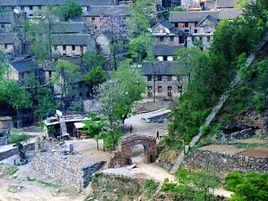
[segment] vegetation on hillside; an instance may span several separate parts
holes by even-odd
[[[267,29],[267,24],[268,18],[266,6],[260,1],[257,2],[247,7],[242,16],[232,21],[223,20],[218,25],[213,37],[213,42],[208,52],[208,57],[204,56],[199,59],[198,65],[191,74],[191,81],[188,85],[186,90],[179,100],[176,107],[173,109],[169,126],[169,131],[171,140],[167,140],[168,144],[167,148],[181,148],[182,144],[189,142],[192,137],[197,134],[199,127],[203,124],[206,117],[209,113],[212,107],[217,101],[219,96],[228,88],[230,83],[234,76],[241,66],[241,62],[242,58],[248,55],[251,51],[255,50],[256,46],[261,40]]]

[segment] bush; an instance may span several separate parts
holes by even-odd
[[[149,179],[151,180],[146,180],[145,183],[145,187],[144,185],[145,189],[145,190],[148,196],[149,194],[149,196],[156,192],[158,186],[156,182],[154,182],[154,180]]]
[[[16,144],[20,143],[20,142],[29,140],[29,135],[25,133],[21,133],[23,134],[10,134],[8,137],[8,143],[11,144],[15,143]]]
[[[227,181],[226,188],[234,191],[235,192],[231,199],[231,201],[261,201],[268,200],[268,174],[266,173],[256,173],[252,172],[245,175],[241,173],[237,172],[232,172],[227,175],[226,180]]]

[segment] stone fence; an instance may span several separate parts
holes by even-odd
[[[69,159],[68,156],[55,152],[56,153],[47,152],[42,153],[37,153],[36,157],[32,163],[32,166],[36,173],[42,177],[37,179],[45,180],[49,182],[57,184],[65,188],[70,188],[79,191],[86,187],[89,183],[94,172],[98,170],[103,166],[104,162],[94,163],[89,164],[85,166],[81,165],[79,159]]]
[[[0,147],[0,161],[8,158],[14,155],[19,154],[19,151],[17,146],[14,147],[14,144],[10,144],[12,145],[5,145]],[[35,142],[33,141],[31,141],[27,143],[23,143],[24,149],[27,151],[36,149],[35,148]]]
[[[183,164],[192,169],[208,168],[216,171],[223,174],[228,172],[237,170],[239,171],[246,172],[253,171],[260,172],[265,173],[263,172],[268,172],[268,158],[266,157],[252,157],[240,155],[239,153],[233,154],[214,152],[206,150],[202,150],[198,149],[193,153],[186,156],[183,161]]]

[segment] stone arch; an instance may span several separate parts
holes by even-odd
[[[113,152],[112,156],[107,162],[106,167],[108,168],[121,167],[123,166],[132,164],[132,148],[137,145],[142,145],[144,148],[145,159],[146,163],[151,163],[155,161],[157,152],[156,145],[156,138],[152,136],[150,136],[135,134],[136,135],[131,135],[123,138],[120,143],[117,150]]]

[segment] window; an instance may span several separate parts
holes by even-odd
[[[170,81],[172,81],[172,76],[168,75],[170,76],[167,76],[167,80]]]
[[[91,19],[92,23],[95,23],[96,20],[95,17],[92,17],[92,21]]]
[[[174,40],[174,36],[171,36],[170,39],[171,42],[175,41]]]
[[[167,61],[168,56],[167,58],[167,56],[163,56],[163,61]]]
[[[197,33],[197,29],[194,29],[194,33]]]
[[[54,46],[54,50],[56,51],[57,50],[57,46]]]
[[[162,36],[159,38],[160,42],[163,42],[164,41],[164,37]]]
[[[210,36],[207,36],[207,41],[210,42]]]
[[[147,76],[147,80],[150,81],[152,81],[152,76],[148,75],[150,76]]]
[[[5,49],[8,49],[8,45],[6,43],[5,45]]]
[[[75,46],[73,44],[72,46],[72,50],[74,51],[75,50]]]
[[[52,71],[47,72],[50,74],[48,74],[50,79],[52,76]]]
[[[157,88],[157,92],[160,93],[162,93],[162,86],[158,86]]]
[[[180,94],[182,91],[182,86],[178,86],[178,93]]]
[[[147,87],[148,97],[152,97],[153,93],[152,92],[152,86],[149,86]]]
[[[5,25],[3,24],[1,24],[1,28],[5,28]]]
[[[33,6],[29,6],[29,10],[33,10]]]
[[[172,97],[172,86],[168,86],[167,89],[167,93],[168,97]]]
[[[175,23],[175,27],[179,27],[178,23]]]
[[[38,9],[41,10],[41,6],[39,4]]]
[[[183,36],[180,36],[179,38],[179,42],[180,44],[185,42],[183,41],[185,40]]]
[[[189,23],[187,21],[185,24],[185,27],[188,27],[189,25]]]
[[[66,49],[66,45],[63,45],[63,49],[65,52]]]
[[[24,6],[21,6],[21,10],[23,11],[24,10]]]
[[[157,81],[162,81],[162,76],[160,75],[157,76]]]

